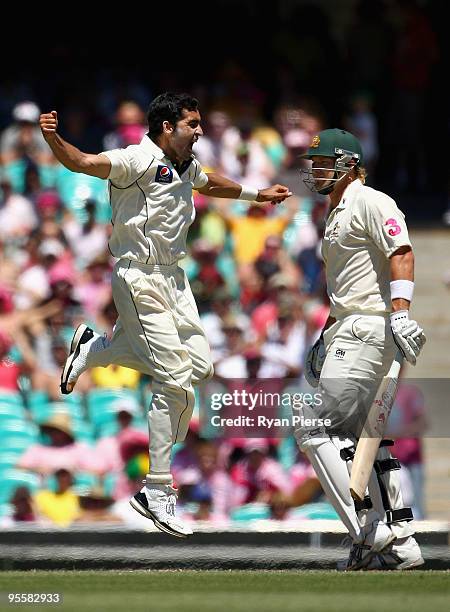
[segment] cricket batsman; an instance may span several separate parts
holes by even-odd
[[[350,133],[340,129],[326,129],[315,135],[307,152],[303,157],[312,161],[311,167],[302,171],[307,175],[303,182],[313,191],[330,197],[330,205],[322,245],[330,307],[330,315],[318,340],[310,350],[305,363],[305,376],[308,382],[320,391],[321,405],[302,409],[311,411],[307,415],[330,419],[331,428],[297,428],[295,435],[300,449],[307,455],[328,498],[348,530],[353,543],[348,560],[337,567],[344,570],[373,569],[409,569],[423,564],[423,559],[410,522],[413,518],[411,509],[403,506],[399,475],[400,464],[389,452],[390,441],[382,440],[368,488],[370,494],[360,503],[354,502],[349,491],[351,464],[357,438],[381,380],[387,373],[399,348],[408,362],[414,365],[426,340],[423,331],[415,320],[408,318],[414,287],[414,258],[404,215],[389,196],[364,185],[366,175],[360,142]]]

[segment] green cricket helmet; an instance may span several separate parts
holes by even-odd
[[[316,156],[321,156],[330,157],[335,159],[334,169],[335,173],[333,178],[323,178],[313,174],[317,171],[331,170],[329,168],[321,168],[317,167],[304,169],[300,171],[307,176],[303,180],[310,190],[325,195],[329,194],[334,188],[335,183],[340,180],[351,170],[363,162],[363,156],[361,144],[354,135],[344,130],[336,128],[324,130],[315,135],[306,153],[299,157],[312,160]],[[317,187],[317,181],[324,181],[323,187]]]

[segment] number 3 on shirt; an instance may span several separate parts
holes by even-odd
[[[385,225],[392,226],[388,231],[389,235],[391,236],[395,236],[399,234],[402,231],[396,220],[393,218],[389,218],[385,223]]]

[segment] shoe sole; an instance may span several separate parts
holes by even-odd
[[[423,557],[420,557],[415,560],[411,562],[412,561],[406,561],[403,563],[398,565],[395,569],[398,570],[403,571],[412,570],[425,564]]]
[[[155,525],[158,529],[170,535],[180,538],[184,539],[188,538],[190,534],[183,534],[170,529],[169,527],[160,522],[154,514],[149,510],[145,508],[133,497],[129,502],[133,509],[139,513],[146,518],[150,519]]]
[[[371,551],[358,563],[352,567],[346,571],[354,571],[358,570],[363,569],[369,564],[374,555],[383,553],[397,538],[392,532],[390,539],[386,541],[382,548],[378,550],[371,549]]]
[[[420,557],[412,561],[404,561],[403,563],[399,563],[391,562],[393,563],[388,563],[384,566],[379,567],[375,568],[364,568],[364,571],[407,571],[417,569],[415,568],[420,567],[425,564],[424,558]]]
[[[71,393],[75,387],[76,381],[71,381],[72,388],[69,390],[67,386],[69,376],[72,370],[73,361],[78,357],[80,350],[79,348],[83,338],[84,333],[90,328],[85,324],[80,324],[77,328],[73,336],[70,347],[70,353],[65,363],[61,377],[61,383],[60,385],[61,393],[66,395]]]

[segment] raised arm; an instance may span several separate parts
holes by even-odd
[[[71,171],[82,173],[104,179],[108,178],[111,170],[111,163],[107,156],[102,154],[97,155],[84,153],[74,146],[65,141],[57,132],[58,120],[56,110],[40,116],[40,127],[44,138],[50,147],[58,161]]]
[[[198,189],[199,192],[209,197],[236,199],[240,199],[259,202],[268,202],[279,203],[283,201],[291,195],[287,187],[280,185],[274,185],[268,188],[261,190],[246,187],[215,173],[207,173],[208,182],[205,186]]]

